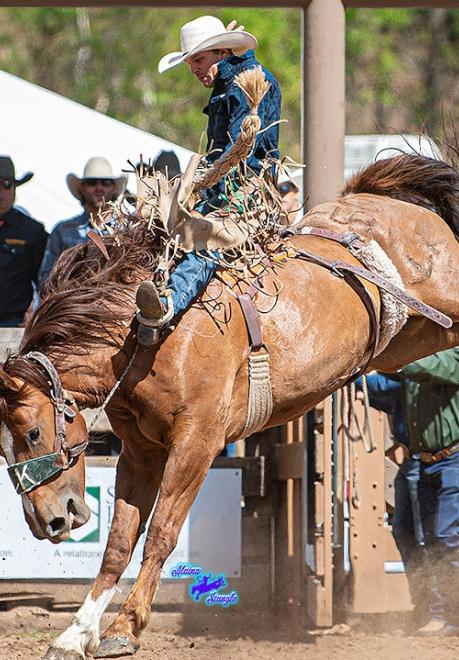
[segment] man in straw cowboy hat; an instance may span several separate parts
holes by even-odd
[[[44,283],[61,253],[65,250],[76,245],[87,241],[87,233],[91,227],[90,222],[91,215],[96,215],[100,208],[107,201],[112,201],[124,191],[127,180],[125,175],[115,176],[109,162],[103,157],[96,156],[89,159],[85,165],[82,178],[72,173],[67,175],[66,182],[71,194],[80,201],[83,207],[83,213],[70,219],[59,222],[53,229],[48,240],[44,257],[40,268],[39,277],[40,286]]]
[[[260,66],[253,53],[258,41],[233,20],[227,28],[217,17],[203,16],[184,24],[180,32],[181,50],[167,54],[159,61],[158,70],[162,73],[179,64],[186,63],[192,73],[203,86],[212,90],[209,102],[203,112],[208,115],[207,140],[207,162],[212,164],[231,148],[239,135],[242,121],[250,112],[249,100],[235,82],[236,76],[243,72]],[[189,251],[178,265],[168,282],[166,296],[159,294],[154,283],[150,281],[141,283],[137,295],[139,330],[139,341],[146,344],[151,343],[148,339],[147,327],[155,323],[160,327],[185,310],[210,280],[216,269],[218,261],[218,252],[203,254]],[[268,70],[262,67],[269,88],[258,109],[261,127],[253,148],[246,161],[248,168],[257,173],[261,172],[263,158],[278,158],[278,122],[280,118],[281,94],[277,80]],[[225,181],[221,180],[218,184],[205,191],[203,201],[195,207],[204,214],[225,204]]]
[[[16,194],[16,188],[29,181],[33,176],[33,172],[28,172],[21,178],[17,179],[13,162],[9,156],[0,156],[0,321],[0,327],[18,327],[22,322],[26,311],[32,301],[33,293],[33,284],[36,280],[37,274],[46,244],[47,234],[43,225],[13,206]]]

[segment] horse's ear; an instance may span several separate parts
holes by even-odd
[[[3,390],[18,391],[19,387],[11,377],[0,367],[0,391]]]

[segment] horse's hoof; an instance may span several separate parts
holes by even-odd
[[[141,645],[134,639],[126,636],[118,636],[116,637],[110,637],[102,638],[98,648],[94,654],[94,658],[119,657],[121,656],[134,655]]]
[[[41,660],[85,660],[85,656],[80,653],[76,651],[65,650],[60,648],[50,647],[46,653]]]

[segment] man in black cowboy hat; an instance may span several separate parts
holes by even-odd
[[[0,319],[0,327],[16,327],[21,324],[33,297],[33,288],[46,244],[47,234],[43,225],[13,206],[15,199],[16,188],[30,180],[34,174],[29,171],[21,178],[16,180],[14,165],[10,157],[6,156],[0,156]]]
[[[180,162],[174,151],[170,150],[161,150],[153,161],[153,166],[156,171],[160,172],[170,180],[181,174]]]
[[[38,276],[40,287],[44,284],[55,263],[62,252],[67,249],[86,242],[88,232],[91,228],[90,219],[91,215],[97,215],[100,208],[107,201],[112,201],[124,191],[127,180],[125,175],[115,176],[110,163],[103,157],[96,156],[90,158],[85,165],[81,178],[71,173],[67,175],[66,182],[71,194],[81,202],[84,211],[77,216],[60,222],[54,227],[48,240],[45,253]]]

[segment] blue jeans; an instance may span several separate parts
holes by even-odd
[[[455,453],[439,462],[430,465],[421,463],[419,489],[421,514],[425,538],[427,569],[433,575],[435,582],[435,588],[439,597],[438,613],[446,622],[455,625],[459,625],[459,453]]]
[[[426,590],[426,578],[424,562],[426,552],[424,535],[421,516],[419,496],[420,466],[420,460],[413,457],[405,460],[398,470],[394,483],[395,501],[395,509],[392,522],[392,532],[403,561],[408,582],[412,601],[416,609],[432,615],[432,604],[437,601],[436,594],[432,592],[431,585]]]
[[[171,275],[167,284],[167,288],[172,292],[172,299],[174,307],[174,317],[187,309],[195,298],[202,292],[213,276],[218,265],[219,257],[219,253],[215,251],[206,254],[206,256],[198,252],[194,252],[186,253],[179,263],[174,271]],[[163,303],[167,308],[167,301],[165,297],[160,297]]]
[[[424,534],[422,525],[418,493],[420,474],[420,463],[419,459],[413,457],[405,460],[398,470],[394,483],[395,495],[395,509],[392,526],[393,530],[393,534],[397,542],[400,541],[402,547],[401,551],[402,557],[408,556],[413,544],[413,538],[418,546],[424,546]],[[405,539],[410,539],[410,546],[405,545]]]

